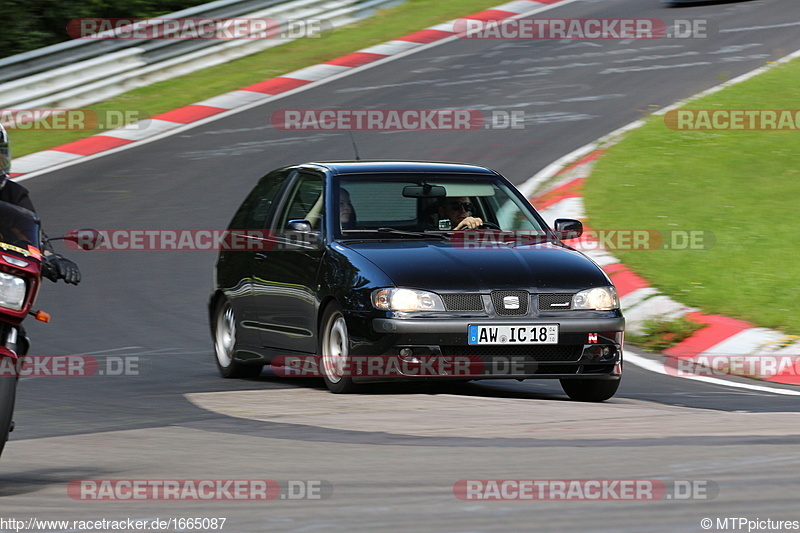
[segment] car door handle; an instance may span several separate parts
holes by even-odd
[[[268,258],[267,254],[261,252],[257,252],[254,256],[256,262],[262,262],[266,260]]]

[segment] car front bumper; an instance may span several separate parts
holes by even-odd
[[[351,354],[358,356],[374,356],[396,358],[401,376],[410,379],[529,379],[533,378],[570,379],[619,379],[622,373],[622,358],[624,317],[618,316],[606,318],[571,318],[566,320],[549,318],[450,318],[442,319],[420,318],[373,318],[371,324],[376,337],[373,341],[356,343]],[[532,325],[559,324],[559,340],[557,344],[508,344],[468,345],[468,328],[472,325]],[[363,375],[358,381],[375,381],[380,377]],[[447,364],[432,364],[431,360]],[[436,375],[429,375],[432,367]]]

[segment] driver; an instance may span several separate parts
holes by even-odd
[[[8,174],[10,170],[11,159],[8,134],[0,123],[0,200],[36,212],[29,197],[28,190],[23,186],[9,179]],[[79,284],[81,277],[80,272],[76,264],[60,255],[53,252],[47,243],[43,252],[42,275],[54,282],[62,278],[66,283]]]
[[[445,197],[440,200],[438,211],[440,220],[449,219],[452,230],[469,229],[475,229],[483,225],[483,219],[471,216],[474,208],[468,197]]]

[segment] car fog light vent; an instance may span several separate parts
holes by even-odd
[[[538,307],[540,311],[565,310],[570,310],[573,294],[538,294]]]
[[[451,294],[440,294],[443,300],[447,311],[483,311],[484,307],[481,294],[473,293],[462,294],[460,293],[455,293]]]

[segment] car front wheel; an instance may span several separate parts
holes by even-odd
[[[226,378],[250,378],[258,376],[261,372],[263,365],[252,365],[244,364],[234,358],[236,339],[236,321],[234,312],[229,302],[223,301],[217,307],[214,332],[214,338],[215,360],[220,374]]]
[[[332,303],[327,306],[322,318],[319,353],[321,360],[321,372],[327,388],[334,393],[351,393],[357,388],[350,375],[349,360],[349,336],[345,319],[340,307],[336,303]]]
[[[563,390],[572,400],[586,402],[602,402],[612,397],[618,389],[621,380],[574,379],[560,379]]]

